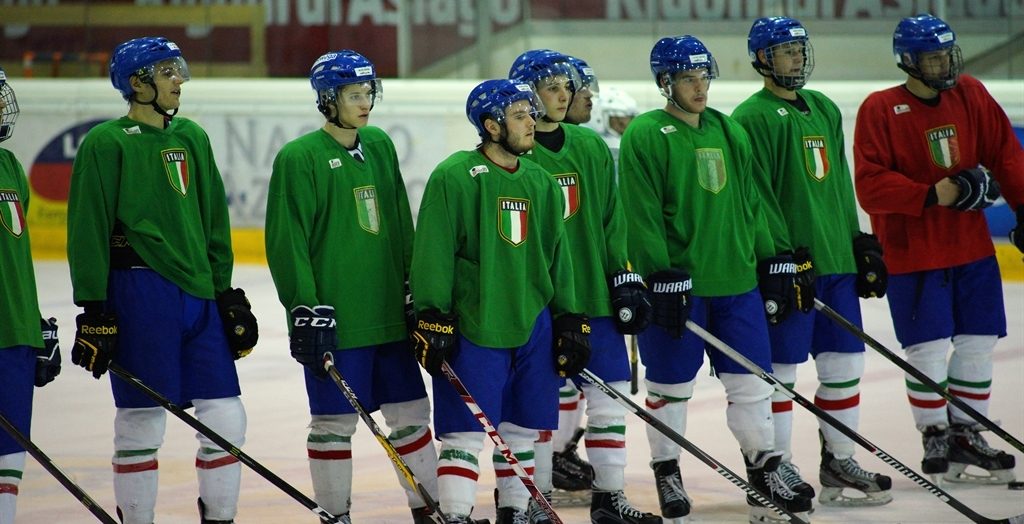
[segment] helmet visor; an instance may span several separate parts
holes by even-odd
[[[149,75],[153,80],[162,79],[174,81],[179,81],[183,83],[189,81],[191,77],[187,63],[183,57],[174,57],[157,62],[142,69],[144,75]]]

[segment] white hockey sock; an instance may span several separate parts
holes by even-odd
[[[550,492],[553,488],[553,450],[552,431],[545,430],[539,432],[539,438],[534,444],[534,481],[539,490],[543,492]]]
[[[727,424],[745,453],[774,449],[774,428],[770,400],[773,388],[759,378],[749,374],[720,373],[719,378],[725,387],[728,404],[726,412]]]
[[[15,523],[16,505],[20,482],[22,478],[25,464],[25,452],[18,452],[0,456],[0,524]]]
[[[496,446],[492,457],[496,478],[498,493],[497,507],[511,507],[526,510],[530,494],[521,480]],[[538,435],[537,431],[526,428],[507,422],[502,422],[497,429],[499,433],[504,439],[518,463],[530,477],[535,476],[534,445]]]
[[[905,379],[908,397],[915,423],[919,429],[927,426],[938,425],[944,426],[948,425],[947,403],[942,396],[907,373]],[[905,348],[907,362],[942,387],[947,387],[947,369],[946,356],[950,341],[947,337],[909,346]]]
[[[397,403],[381,405],[380,410],[391,433],[388,437],[416,478],[436,501],[438,495],[437,478],[438,458],[429,426],[430,418],[430,405],[427,396],[419,399]],[[409,506],[413,508],[423,507],[425,504],[418,494],[410,487],[398,467],[394,466],[401,486],[405,489]]]
[[[950,359],[948,370],[949,392],[982,415],[987,416],[991,393],[993,368],[992,353],[998,337],[994,335],[956,335],[953,339],[954,350]],[[949,405],[952,421],[973,424],[973,419],[954,405]]]
[[[790,461],[792,456],[791,449],[793,418],[793,401],[781,392],[773,391],[771,399],[771,406],[774,429],[774,450],[783,452],[783,461]],[[773,374],[781,383],[791,388],[795,386],[796,378],[797,364],[773,363],[772,364]]]
[[[647,394],[645,405],[652,415],[680,434],[685,436],[687,417],[687,401],[692,397],[694,381],[677,384],[660,384],[645,379]],[[653,462],[678,459],[681,449],[679,445],[649,425],[645,425]]]
[[[199,486],[199,493],[205,507],[205,518],[212,520],[232,520],[236,515],[240,487],[241,465],[238,460],[202,434],[196,434],[200,444],[196,457],[196,468]],[[236,447],[243,447],[245,440],[245,432],[247,424],[246,415],[239,396],[216,399],[195,399],[193,402],[197,419]]]
[[[158,470],[157,451],[162,444],[166,420],[166,414],[163,408],[117,408],[114,424],[114,454],[112,461],[114,475],[113,486],[117,505],[122,511],[124,524],[151,524],[155,519],[155,508],[158,486]]]
[[[333,515],[340,515],[349,512],[352,481],[352,458],[351,437],[355,431],[358,415],[354,414],[313,416],[307,440],[307,452],[315,499],[318,504]]]
[[[583,387],[590,399],[587,406],[588,422],[585,437],[587,453],[595,472],[594,489],[605,491],[620,491],[624,489],[624,470],[626,463],[625,430],[625,409],[609,396],[597,391],[594,386],[588,385]],[[628,393],[628,383],[624,381],[609,383],[612,388],[624,394]]]
[[[438,459],[437,477],[438,481],[438,500],[443,512],[449,516],[456,515],[468,516],[475,505],[477,483],[480,471],[478,457],[483,448],[483,440],[486,435],[482,432],[457,432],[440,435],[441,446]]]
[[[552,441],[553,449],[557,451],[564,450],[580,425],[586,402],[582,392],[577,389],[571,380],[567,380],[565,385],[559,391],[559,413],[558,428],[552,434]]]
[[[859,426],[860,401],[859,384],[864,368],[864,352],[851,353],[823,352],[816,355],[815,362],[819,380],[819,384],[814,401],[815,405],[834,417],[840,422],[855,431]],[[854,441],[830,425],[819,419],[819,424],[828,449],[837,459],[852,458],[855,450]]]

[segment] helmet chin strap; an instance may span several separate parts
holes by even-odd
[[[159,90],[153,81],[145,82],[152,87],[154,91],[154,95],[153,99],[147,102],[140,101],[136,97],[136,100],[139,104],[150,105],[156,112],[164,117],[165,121],[169,123],[177,113],[179,108],[174,108],[173,113],[169,113],[158,104],[157,101],[159,97]]]
[[[687,115],[699,115],[700,113],[691,112],[682,107],[674,98],[671,84],[667,83],[665,88],[662,88],[661,92],[664,97],[668,100],[670,104],[683,113]]]

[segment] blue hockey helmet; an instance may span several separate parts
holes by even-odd
[[[670,79],[677,72],[687,70],[706,69],[708,77],[713,79],[718,77],[718,66],[713,56],[699,39],[690,35],[672,37],[664,37],[653,46],[650,56],[650,64],[652,73],[657,84],[661,87],[661,81],[666,75]]]
[[[310,72],[310,82],[313,89],[318,94],[318,104],[326,106],[326,103],[335,102],[337,98],[338,88],[352,84],[365,84],[370,88],[371,102],[371,108],[382,99],[383,90],[381,81],[377,79],[374,65],[360,53],[348,49],[324,54],[314,62]]]
[[[538,49],[524,52],[517,57],[510,69],[508,77],[512,80],[529,84],[536,90],[540,88],[540,81],[558,76],[564,76],[568,78],[570,91],[574,92],[581,87],[582,82],[575,66],[570,62],[569,57],[561,53],[548,49]]]
[[[190,77],[189,70],[180,50],[176,44],[163,37],[140,37],[121,43],[115,48],[111,58],[109,69],[111,82],[115,88],[121,93],[125,100],[129,100],[134,92],[131,86],[130,77],[138,75],[145,83],[152,83],[156,64],[169,61],[172,74],[178,75],[184,81],[188,81]]]
[[[568,61],[575,67],[581,82],[579,89],[586,89],[596,96],[599,96],[599,83],[594,69],[590,67],[586,61],[577,57],[567,55]]]
[[[788,17],[766,17],[755,20],[748,35],[748,52],[754,68],[763,76],[770,76],[776,84],[787,89],[793,90],[803,88],[814,67],[813,49],[809,41],[807,31],[799,21]],[[797,74],[781,74],[775,70],[774,57],[783,53],[802,55],[803,65]],[[758,51],[764,51],[764,61],[758,56]]]
[[[15,123],[20,112],[14,91],[7,81],[6,73],[0,66],[0,143],[10,138],[13,134]]]
[[[930,87],[937,90],[949,89],[955,86],[963,67],[961,51],[956,42],[956,35],[946,22],[929,14],[903,18],[898,24],[893,35],[893,51],[898,67],[913,77],[917,78]],[[935,66],[938,72],[926,71],[922,69],[921,55],[925,53],[943,52],[948,53],[949,60],[948,67],[944,64]]]
[[[506,117],[506,110],[513,104],[519,101],[527,101],[530,105],[530,112],[534,119],[540,118],[543,114],[543,107],[539,99],[531,87],[526,83],[505,79],[495,79],[484,81],[475,87],[470,93],[466,103],[466,116],[476,129],[480,137],[487,137],[488,133],[484,127],[484,119],[491,118],[503,125]]]

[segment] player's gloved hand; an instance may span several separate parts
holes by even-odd
[[[795,298],[794,307],[804,313],[808,313],[814,309],[814,302],[816,295],[814,282],[816,276],[813,264],[809,251],[806,247],[801,247],[796,249],[793,255],[794,262],[796,265],[796,273],[794,278],[795,294]]]
[[[652,273],[648,278],[648,282],[651,292],[653,315],[652,321],[656,325],[660,326],[675,338],[681,338],[685,330],[685,324],[688,319],[692,303],[691,297],[692,279],[688,273],[680,269],[673,268]]]
[[[404,313],[407,332],[411,334],[416,325],[416,314],[411,289],[408,280],[406,280],[404,290],[405,290],[404,303]]]
[[[796,299],[796,288],[795,281],[797,273],[797,268],[792,255],[784,253],[761,261],[758,265],[759,288],[764,302],[765,311],[770,324],[774,325],[779,323],[787,317],[795,305]]]
[[[418,312],[416,326],[411,335],[413,349],[417,360],[428,373],[434,376],[439,375],[443,363],[458,345],[458,324],[457,316],[453,313],[442,313],[434,307]]]
[[[292,325],[290,340],[290,349],[292,357],[298,362],[307,367],[317,378],[324,378],[327,374],[323,364],[323,358],[325,354],[337,348],[337,339],[335,313],[333,306],[319,305],[312,307],[301,305],[291,309]]]
[[[61,370],[61,357],[58,336],[57,322],[55,318],[41,319],[41,331],[44,344],[44,348],[36,348],[35,387],[42,387],[54,380]]]
[[[998,198],[1000,194],[1000,188],[998,183],[985,168],[979,167],[962,170],[950,178],[959,186],[959,195],[951,207],[961,211],[980,210],[991,206]]]
[[[216,302],[228,342],[229,347],[233,353],[236,360],[246,356],[251,353],[258,340],[258,328],[256,319],[251,310],[251,306],[245,295],[244,291],[239,288],[229,288],[217,296]]]
[[[609,282],[613,317],[618,331],[624,334],[637,334],[643,331],[650,322],[652,310],[650,295],[640,275],[628,270],[620,270],[610,277]]]
[[[589,336],[591,329],[587,316],[569,313],[561,315],[553,320],[553,348],[555,368],[560,377],[570,377],[576,375],[585,368],[590,359],[591,351]]]
[[[92,372],[94,378],[98,379],[107,371],[109,364],[116,353],[117,347],[118,324],[114,314],[105,312],[98,308],[86,307],[84,312],[76,317],[77,330],[75,342],[72,351],[72,362]]]
[[[862,298],[883,298],[887,289],[888,271],[882,256],[883,252],[882,247],[875,235],[862,232],[853,239],[853,249],[857,270],[856,289],[858,295]]]
[[[1017,206],[1016,213],[1016,225],[1009,233],[1009,240],[1014,245],[1024,254],[1024,204]]]

